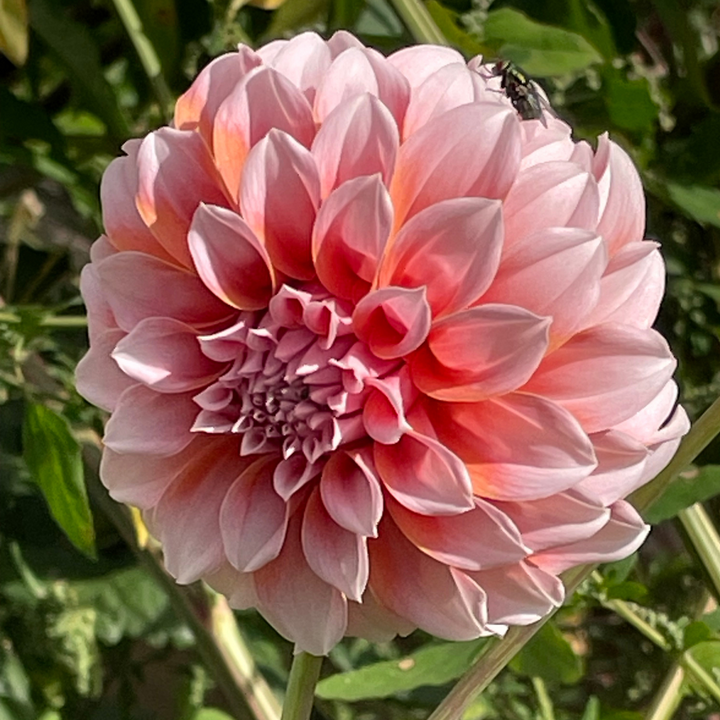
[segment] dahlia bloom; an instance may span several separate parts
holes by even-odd
[[[101,477],[115,499],[142,508],[151,530],[162,542],[168,569],[182,584],[204,578],[239,608],[256,607],[278,631],[309,653],[324,654],[346,633],[381,640],[417,627],[445,639],[466,640],[536,621],[564,601],[559,573],[575,564],[619,559],[638,548],[649,529],[625,498],[667,464],[688,424],[671,377],[676,363],[664,339],[651,328],[663,293],[665,268],[655,243],[643,239],[644,199],[638,175],[627,155],[604,135],[592,146],[572,140],[570,128],[556,117],[523,121],[479,58],[468,64],[452,49],[426,46],[407,48],[385,58],[342,31],[326,42],[313,33],[223,55],[209,64],[177,103],[173,124],[127,144],[105,173],[101,190],[106,234],[95,243],[81,283],[89,314],[90,350],[77,369],[78,388],[87,399],[112,413],[106,428]]]

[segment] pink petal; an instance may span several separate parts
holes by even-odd
[[[649,445],[656,441],[658,431],[671,416],[678,398],[678,388],[674,381],[669,380],[659,393],[648,403],[633,416],[615,426],[615,429],[631,436],[645,445]]]
[[[511,519],[520,531],[523,542],[534,551],[575,542],[594,535],[607,523],[610,517],[610,510],[580,494],[570,490],[539,499],[515,502],[493,501],[494,505]]]
[[[263,456],[253,462],[239,474],[226,493],[219,515],[220,529],[226,557],[239,572],[252,572],[278,557],[283,544],[287,525],[288,510],[285,502],[272,488],[272,474],[278,459],[273,456]]]
[[[213,296],[197,276],[150,256],[135,252],[123,252],[108,258],[97,265],[96,271],[106,297],[119,326],[128,332],[143,319],[150,317],[170,317],[196,327],[214,323],[230,314],[230,308]]]
[[[413,381],[421,391],[434,398],[449,401],[473,402],[509,392],[526,383],[540,363],[547,348],[550,322],[549,318],[541,318],[524,309],[509,305],[482,305],[446,317],[433,324],[425,346],[412,357],[411,368]]]
[[[369,93],[378,97],[394,117],[397,125],[401,125],[410,95],[409,85],[400,72],[395,68],[380,54],[372,49],[355,47],[348,49],[338,55],[324,76],[315,98],[314,111],[319,121],[324,123],[332,111],[341,104],[349,101],[358,95]]]
[[[187,233],[194,213],[199,204],[203,202],[226,206],[227,200],[220,187],[218,178],[207,148],[200,135],[192,131],[182,131],[167,127],[151,133],[143,140],[137,156],[138,176],[137,209],[144,222],[150,229],[164,249],[174,258],[187,267],[193,267],[187,243]]]
[[[548,228],[526,236],[513,244],[512,254],[503,260],[492,285],[482,299],[483,303],[512,303],[525,308],[536,314],[552,317],[551,336],[554,342],[563,341],[577,329],[596,305],[600,296],[601,278],[607,264],[606,250],[601,237],[592,231],[573,228]]]
[[[184,449],[191,441],[193,437],[190,431],[199,409],[192,399],[193,393],[171,395],[158,393],[138,384],[130,387],[121,395],[112,415],[105,428],[104,444],[118,453],[131,453],[157,455],[173,455]]]
[[[315,224],[312,245],[316,271],[321,282],[330,292],[339,297],[356,301],[366,294],[374,279],[392,224],[392,205],[387,192],[378,175],[361,177],[347,182],[333,192],[322,205]]]
[[[379,286],[394,285],[410,288],[426,286],[429,302],[435,317],[463,309],[485,292],[492,282],[500,260],[503,238],[501,203],[483,198],[455,198],[434,204],[414,216],[402,227],[389,248],[383,260],[378,280]]]
[[[387,642],[391,640],[397,635],[406,636],[416,629],[416,626],[383,606],[378,602],[371,590],[363,595],[362,603],[348,602],[348,624],[346,632],[346,636],[365,638],[371,642]]]
[[[656,244],[652,242],[629,242],[619,249],[611,259],[600,282],[600,293],[599,302],[585,322],[586,327],[611,322],[617,322],[634,326],[644,329],[650,328],[655,320],[665,290],[665,265]]]
[[[545,359],[523,390],[544,396],[562,405],[577,417],[587,432],[603,431],[632,416],[653,399],[663,388],[673,373],[676,363],[665,340],[655,331],[637,329],[629,326],[609,324],[595,327],[577,334],[568,342]]]
[[[604,133],[599,137],[597,150],[593,164],[593,174],[597,181],[601,192],[600,220],[597,231],[605,238],[611,255],[629,243],[642,240],[645,224],[645,200],[641,181],[636,169],[628,155]]]
[[[394,169],[399,143],[399,132],[394,119],[385,105],[372,95],[364,93],[339,105],[325,119],[312,144],[312,152],[316,160],[320,175],[322,196],[326,197],[341,184],[356,177],[380,173],[383,183],[389,184]]]
[[[486,595],[476,584],[468,582],[460,573],[420,552],[400,531],[390,520],[382,523],[380,538],[369,542],[371,570],[370,587],[382,605],[413,624],[434,635],[453,640],[467,640],[486,634]]]
[[[241,44],[236,52],[227,53],[214,59],[203,69],[187,91],[177,99],[175,108],[174,121],[175,127],[181,130],[191,130],[198,128],[208,146],[212,148],[212,135],[214,119],[219,107],[241,79],[254,68],[261,65],[261,59],[253,50]]]
[[[274,266],[290,277],[307,280],[313,278],[315,273],[311,255],[311,243],[312,229],[320,202],[320,183],[317,168],[311,153],[291,136],[272,128],[268,134],[253,147],[249,154],[243,171],[240,192],[240,202],[243,218],[265,246]]]
[[[411,406],[418,395],[406,373],[389,376],[385,378],[368,378],[365,384],[373,389],[368,395],[363,408],[362,420],[366,433],[375,441],[389,445],[397,443],[403,434],[412,429],[405,418],[405,409]]]
[[[127,157],[120,157],[113,160],[103,174],[100,191],[103,220],[103,226],[110,237],[113,246],[119,250],[134,250],[154,255],[166,261],[175,262],[174,258],[161,245],[140,216],[135,201],[138,190],[138,171],[137,158],[141,140],[130,140],[123,145],[123,150],[127,153]]]
[[[353,324],[357,337],[368,345],[375,355],[384,359],[393,359],[402,357],[417,349],[426,339],[432,320],[430,307],[427,301],[425,288],[409,289],[401,287],[386,287],[368,294],[358,303],[353,314]]]
[[[118,325],[106,296],[104,287],[97,269],[98,263],[93,262],[83,266],[80,277],[80,290],[87,309],[88,323],[88,334],[91,345],[108,330],[118,330]]]
[[[465,66],[465,62],[462,56],[458,51],[451,48],[433,45],[416,45],[401,49],[388,56],[387,61],[401,72],[412,88],[418,87],[431,75],[447,65],[455,64]]]
[[[185,324],[171,318],[157,318],[143,319],[112,351],[112,357],[125,374],[159,392],[179,393],[203,387],[219,375],[224,367],[213,362],[203,354],[195,331]]]
[[[592,443],[573,416],[564,409],[542,397],[513,393],[501,398],[475,403],[429,403],[428,412],[440,440],[458,455],[468,466],[476,495],[501,500],[517,501],[544,498],[569,488],[592,472],[596,465]]]
[[[408,540],[419,549],[441,563],[465,570],[479,570],[499,565],[517,562],[527,556],[530,551],[523,543],[520,533],[508,516],[485,501],[475,497],[475,507],[468,512],[451,516],[434,516],[420,515],[412,512],[389,497],[388,508],[395,522]]]
[[[541,568],[555,574],[580,564],[609,562],[625,558],[637,550],[644,541],[650,529],[630,504],[624,501],[618,501],[611,507],[612,515],[607,524],[592,537],[572,544],[544,551],[533,556],[533,562]]]
[[[136,381],[124,374],[112,358],[111,353],[115,347],[127,334],[121,330],[112,329],[99,334],[94,338],[86,355],[81,359],[76,368],[75,375],[76,388],[83,397],[93,404],[101,408],[112,412],[121,394]]]
[[[351,33],[344,30],[337,30],[327,42],[329,48],[333,59],[349,48],[364,48],[363,44]]]
[[[320,497],[319,489],[315,488],[309,497],[305,511],[302,529],[302,546],[307,561],[312,570],[322,579],[342,592],[351,600],[360,601],[366,586],[369,572],[369,563],[365,537],[349,531],[336,524],[326,510]]]
[[[322,471],[322,478],[319,486],[322,500],[328,513],[338,525],[353,533],[373,537],[377,537],[377,525],[383,513],[383,498],[380,484],[370,452],[361,448],[353,450],[338,450],[330,456]]]
[[[344,635],[347,622],[347,601],[340,591],[320,579],[309,567],[301,546],[300,529],[301,520],[300,513],[296,513],[290,521],[286,541],[278,558],[264,566],[254,574],[257,594],[263,615],[280,634],[296,642],[296,649],[315,655],[325,655]]]
[[[320,466],[308,462],[303,453],[295,453],[290,456],[281,460],[278,464],[273,475],[273,486],[275,491],[284,501],[288,501],[294,494],[319,474]]]
[[[385,487],[395,499],[414,512],[430,515],[453,515],[469,510],[474,506],[470,479],[464,465],[457,456],[440,443],[431,438],[415,432],[410,432],[403,435],[397,443],[390,445],[374,444],[374,461]]]
[[[599,194],[596,182],[592,176],[573,163],[563,162],[549,162],[533,166],[520,173],[504,204],[506,240],[506,251],[511,251],[514,242],[542,228],[559,227],[572,227],[591,230],[595,230],[598,220]]]
[[[252,573],[240,573],[232,567],[229,563],[225,562],[216,570],[203,578],[204,582],[221,594],[225,595],[231,608],[242,610],[255,607],[259,604],[256,595]]]
[[[310,106],[306,99],[290,80],[269,67],[261,66],[249,72],[220,105],[215,118],[213,133],[213,145],[215,160],[230,197],[237,201],[243,165],[250,149],[273,128],[286,132],[306,147],[310,146],[315,133],[315,126]]]
[[[428,206],[446,199],[470,196],[503,199],[507,194],[516,177],[520,161],[520,139],[517,114],[512,109],[489,103],[475,103],[455,108],[429,121],[405,142],[401,147],[390,191],[396,211],[396,227]],[[470,158],[468,148],[473,148]]]
[[[258,310],[266,307],[274,291],[274,273],[267,251],[242,218],[234,212],[220,207],[201,204],[194,215],[188,236],[188,242],[195,267],[204,284],[212,293],[226,304],[242,310]]]
[[[497,624],[528,625],[544,617],[562,604],[565,594],[565,589],[560,579],[526,562],[522,562],[515,565],[466,574],[487,593],[487,603],[488,623]]]

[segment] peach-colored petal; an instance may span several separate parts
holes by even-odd
[[[538,367],[548,346],[549,319],[540,317],[519,307],[508,305],[483,305],[448,316],[433,324],[426,345],[411,358],[411,369],[413,381],[421,391],[439,400],[471,402],[510,392],[523,385]],[[468,343],[468,337],[476,340]]]
[[[240,205],[243,217],[258,238],[263,242],[274,267],[290,277],[306,280],[313,278],[315,273],[311,256],[311,242],[312,230],[320,200],[320,185],[318,171],[313,158],[309,151],[287,133],[272,129],[249,153],[243,172],[240,190]]]
[[[500,260],[503,238],[501,202],[484,198],[456,198],[439,202],[421,211],[407,222],[394,239],[383,260],[378,279],[378,286],[395,285],[409,288],[425,286],[434,317],[464,309],[485,292],[492,282]]]
[[[196,270],[207,288],[227,305],[243,310],[256,310],[267,306],[274,289],[274,273],[267,251],[241,217],[232,211],[216,206],[201,204],[194,216],[188,235],[188,242]]]

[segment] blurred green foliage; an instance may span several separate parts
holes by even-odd
[[[192,633],[176,614],[163,588],[143,569],[113,519],[101,509],[102,492],[80,451],[97,440],[104,416],[79,398],[72,385],[72,370],[87,346],[77,276],[102,225],[97,189],[103,171],[125,141],[164,124],[169,104],[211,58],[243,41],[255,46],[311,28],[327,36],[342,27],[386,53],[415,41],[392,0],[287,0],[283,3],[199,0],[5,0],[0,3],[0,242],[0,501],[0,720],[145,720],[221,720],[236,716],[200,661]],[[720,394],[720,11],[716,0],[429,0],[425,7],[450,44],[469,57],[477,53],[514,60],[542,84],[558,114],[574,126],[576,137],[591,140],[605,130],[634,157],[648,193],[648,235],[659,240],[668,265],[668,292],[658,324],[678,357],[682,402],[695,418]],[[707,613],[704,574],[671,521],[681,509],[703,500],[715,514],[720,483],[720,444],[714,443],[701,458],[699,470],[654,506],[649,517],[660,524],[639,557],[605,568],[603,583],[588,583],[466,714],[468,719],[495,718],[639,718],[652,701],[677,653],[686,649],[712,675],[720,664],[720,622],[716,611]],[[333,650],[319,689],[318,716],[344,720],[425,718],[485,643],[440,644],[418,633],[383,646],[349,639]],[[254,612],[239,613],[241,626],[261,670],[277,690],[284,686],[291,650]],[[668,641],[669,653],[651,644],[601,604],[610,600],[629,602]],[[677,718],[707,718],[714,702],[697,684],[684,683]],[[136,14],[144,35],[128,32],[127,8]]]

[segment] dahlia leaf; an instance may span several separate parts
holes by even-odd
[[[671,199],[686,215],[702,224],[709,224],[720,228],[720,190],[708,186],[696,185],[683,185],[675,183],[667,183],[667,189]]]
[[[576,684],[584,675],[583,660],[576,655],[570,644],[558,629],[548,622],[540,630],[523,648],[516,658],[511,661],[510,666],[516,673],[532,677],[539,677],[547,682],[553,683]]]
[[[64,418],[48,408],[38,404],[29,404],[26,410],[23,428],[23,454],[26,464],[44,496],[54,519],[75,547],[89,557],[96,559],[94,527],[85,485],[80,447],[72,435],[68,423]]]
[[[350,701],[389,697],[398,693],[410,691],[423,686],[440,686],[457,678],[469,667],[478,655],[485,643],[485,638],[466,642],[436,644],[422,648],[414,653],[401,659],[381,662],[355,670],[334,675],[319,682],[316,688],[317,698]]]
[[[720,494],[720,465],[710,465],[687,471],[678,477],[668,488],[659,499],[643,512],[644,519],[651,524],[657,524],[665,520],[675,517],[682,510],[698,502],[703,502],[715,496]]]

